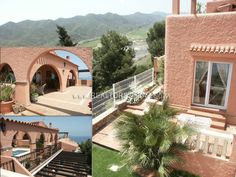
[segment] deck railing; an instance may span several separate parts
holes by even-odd
[[[9,160],[11,161],[7,161],[0,164],[0,168],[10,171],[16,172],[15,171],[15,169],[14,160]]]
[[[46,160],[50,157],[55,153],[61,149],[61,143],[57,143],[57,144],[49,146],[46,147],[41,149],[37,149],[33,151],[28,154],[18,157],[15,158],[25,167],[25,168],[29,170],[29,171],[33,169],[41,163]]]
[[[154,69],[152,68],[139,74],[129,78],[113,84],[113,88],[93,98],[93,117],[97,117],[98,116],[107,110],[113,107],[115,107],[117,102],[125,100],[128,94],[143,88],[147,85],[154,82]]]
[[[211,130],[205,129],[199,129],[201,130],[197,130],[197,134],[194,136],[188,137],[188,138],[184,140],[184,143],[188,145],[191,150],[199,152],[224,159],[229,159],[232,152],[233,140],[233,135],[228,133],[219,132]]]

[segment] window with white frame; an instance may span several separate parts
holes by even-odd
[[[195,66],[195,73],[193,103],[193,104],[222,109],[226,109],[227,105],[228,98],[230,86],[231,77],[232,69],[232,64],[229,63],[204,61],[196,61]]]

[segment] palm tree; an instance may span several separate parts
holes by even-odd
[[[188,125],[181,126],[177,124],[170,120],[177,112],[169,107],[166,108],[155,105],[153,105],[148,112],[141,116],[130,113],[125,113],[116,124],[117,134],[118,139],[121,141],[122,147],[122,154],[125,158],[125,163],[131,167],[138,166],[142,168],[151,170],[155,172],[156,176],[161,177],[167,177],[171,169],[171,165],[181,160],[179,153],[187,149],[187,146],[179,142],[179,140],[190,135],[193,131],[192,127]]]

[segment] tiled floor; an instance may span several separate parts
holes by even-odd
[[[111,148],[112,149],[119,150],[117,151],[121,150],[121,146],[119,141],[118,140],[116,136],[116,132],[114,127],[115,123],[119,118],[117,118],[117,119],[110,123],[101,130],[96,134],[93,137],[93,142],[100,145]]]

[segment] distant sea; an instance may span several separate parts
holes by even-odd
[[[89,136],[83,136],[85,137],[77,136],[70,136],[68,137],[78,143],[80,143],[89,139],[91,139],[91,137]]]
[[[79,75],[79,79],[82,80],[92,80],[92,77],[90,72],[80,72]]]

